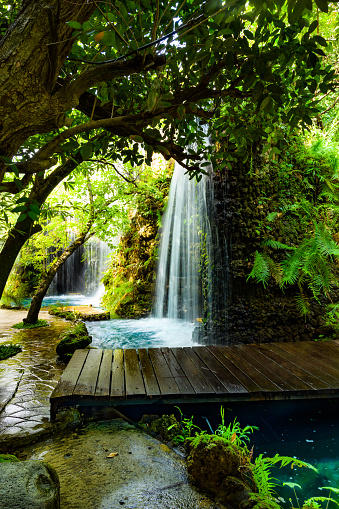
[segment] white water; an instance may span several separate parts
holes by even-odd
[[[63,296],[71,294],[81,294],[95,298],[97,306],[103,291],[103,287],[100,283],[104,273],[108,268],[110,248],[106,243],[96,238],[92,238],[83,246],[82,246],[72,254],[58,271],[53,280],[48,293],[49,296]],[[76,234],[71,234],[71,240]]]
[[[164,215],[158,262],[156,282],[156,295],[154,315],[159,318],[166,317],[173,319],[183,319],[187,321],[197,320],[201,317],[203,312],[202,267],[205,263],[205,269],[210,272],[210,264],[205,262],[210,260],[211,232],[209,220],[208,201],[211,188],[209,178],[205,176],[198,182],[194,179],[190,180],[184,169],[176,162],[170,189],[167,209]],[[210,276],[205,272],[208,281]]]

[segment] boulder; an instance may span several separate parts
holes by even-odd
[[[19,462],[6,462],[0,463],[0,509],[60,509],[60,485],[58,476],[55,470],[45,462],[30,460]]]
[[[235,445],[215,436],[204,437],[200,442],[196,444],[190,440],[186,440],[185,445],[187,456],[187,468],[190,481],[200,490],[210,495],[217,501],[222,503],[229,509],[249,509],[255,504],[249,500],[249,493],[255,490],[255,486],[250,486],[245,480],[246,465],[249,460],[245,453],[245,451]]]
[[[61,357],[71,357],[76,349],[82,349],[88,347],[92,341],[92,337],[88,335],[88,331],[85,324],[80,321],[71,326],[67,331],[60,336],[61,340],[56,347],[56,353]]]

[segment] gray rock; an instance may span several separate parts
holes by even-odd
[[[19,462],[8,462],[0,463],[0,509],[60,509],[60,485],[58,476],[55,470],[47,464],[40,461],[30,460]]]

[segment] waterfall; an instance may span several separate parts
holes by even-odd
[[[110,250],[106,243],[96,238],[92,238],[84,245],[79,247],[66,261],[58,271],[53,280],[48,293],[49,296],[58,295],[65,295],[75,293],[91,296],[96,294],[100,285],[100,281],[104,273],[108,266],[108,257]],[[75,234],[70,231],[70,242],[75,239]]]
[[[195,320],[203,316],[202,257],[209,257],[209,251],[211,231],[208,217],[208,196],[209,178],[204,176],[199,183],[194,179],[190,180],[185,173],[185,169],[176,163],[171,183],[167,208],[163,218],[163,223],[158,262],[156,282],[155,316],[189,320]]]
[[[189,321],[196,321],[201,323],[195,334],[195,339],[202,342],[227,342],[227,307],[229,300],[229,270],[228,266],[229,250],[229,240],[228,230],[224,224],[220,232],[220,214],[224,223],[227,218],[227,204],[226,187],[218,182],[219,200],[215,196],[215,184],[217,179],[212,167],[208,167],[208,175],[204,175],[199,183],[185,175],[185,170],[176,162],[170,188],[167,208],[163,217],[156,278],[155,302],[154,315],[159,318],[164,317]],[[218,329],[221,340],[215,340],[215,329]]]

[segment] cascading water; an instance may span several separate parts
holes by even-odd
[[[229,296],[228,271],[228,240],[224,234],[220,235],[218,225],[218,217],[214,194],[215,177],[212,166],[199,182],[185,175],[185,169],[176,163],[170,188],[168,204],[164,217],[159,252],[156,281],[155,307],[154,316],[203,322],[202,326],[195,332],[195,340],[206,342],[227,342],[227,304]],[[222,325],[222,339],[216,340],[212,326],[217,323]],[[225,201],[223,208],[227,206]]]
[[[57,273],[50,287],[48,296],[59,295],[66,295],[74,293],[78,293],[91,296],[97,293],[100,286],[100,282],[104,272],[107,268],[110,249],[107,244],[96,238],[91,238],[84,246],[80,246],[66,261]],[[70,241],[72,240],[72,235],[75,239],[75,234],[72,233]]]

